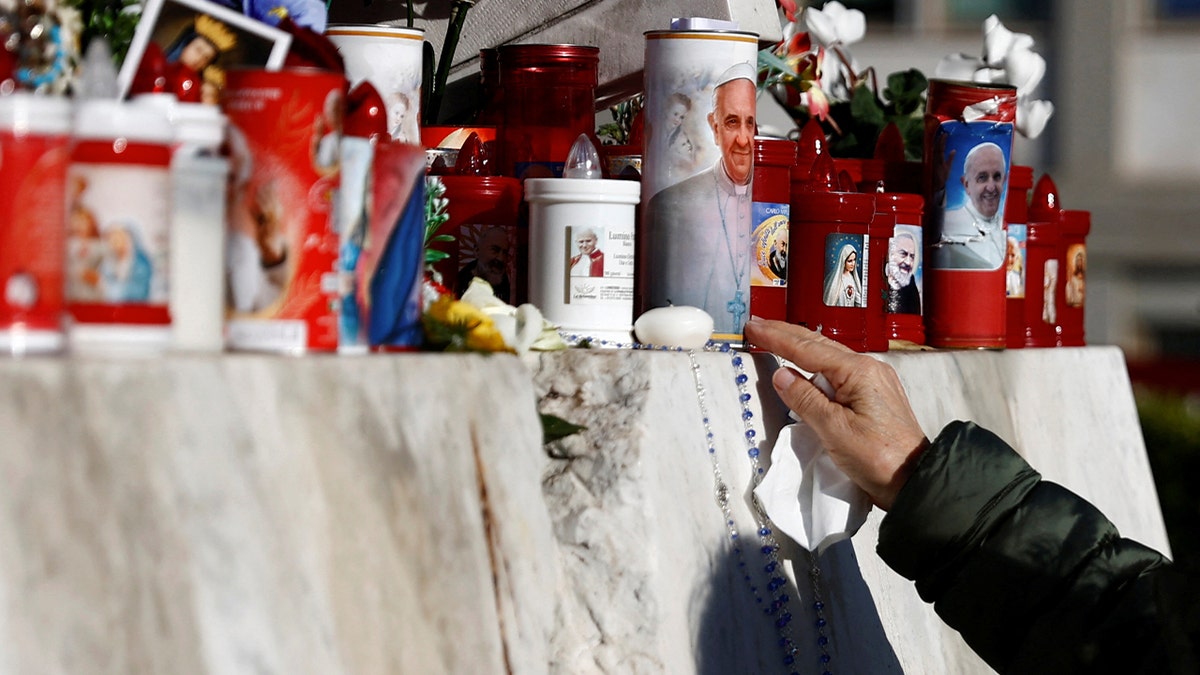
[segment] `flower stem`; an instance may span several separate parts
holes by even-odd
[[[844,65],[845,69],[849,76],[849,89],[852,90],[857,86],[859,79],[852,66],[848,58],[839,46],[834,46],[830,48],[838,58],[840,62]]]
[[[441,107],[449,74],[468,10],[475,4],[475,0],[452,0],[446,35],[438,62],[432,90],[426,113],[426,124],[435,124],[439,121]]]

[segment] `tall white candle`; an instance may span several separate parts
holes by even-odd
[[[172,350],[218,352],[224,350],[224,275],[226,184],[229,168],[228,160],[221,157],[181,153],[176,155],[172,168],[173,207],[171,228],[172,244],[170,250],[170,306],[172,321]]]

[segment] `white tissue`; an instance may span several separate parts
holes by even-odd
[[[760,503],[775,526],[805,548],[820,554],[831,544],[850,537],[862,526],[871,508],[870,498],[837,467],[810,427],[793,413],[789,416],[797,423],[783,427],[772,451],[770,468],[754,491]],[[834,393],[830,383],[818,373],[811,380],[831,399]]]

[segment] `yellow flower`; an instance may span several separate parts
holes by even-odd
[[[475,351],[500,352],[512,352],[513,350],[506,344],[502,335],[491,320],[486,319],[466,334],[466,345],[467,349]]]
[[[486,320],[486,316],[480,311],[471,305],[455,300],[451,295],[442,295],[433,302],[428,309],[428,313],[432,319],[450,326],[468,326]]]
[[[443,295],[430,304],[423,318],[427,335],[434,344],[445,345],[448,350],[458,351],[463,350],[492,352],[503,351],[512,351],[490,317],[473,305],[457,300],[449,295]]]

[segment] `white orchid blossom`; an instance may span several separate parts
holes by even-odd
[[[980,59],[966,54],[959,53],[948,55],[941,60],[936,67],[935,72],[936,77],[953,80],[968,81],[974,81],[975,72],[979,69]]]
[[[517,307],[512,306],[497,298],[491,285],[483,279],[475,277],[461,297],[462,301],[475,307],[489,316],[507,345],[523,356],[530,351],[553,351],[568,347],[557,331],[557,326],[545,320],[539,309],[533,304],[525,303]]]
[[[817,46],[834,54],[834,59],[825,58],[820,79],[820,89],[828,95],[837,99],[849,99],[857,81],[858,65],[845,48],[849,45],[861,41],[865,35],[866,27],[865,14],[860,10],[847,8],[836,0],[830,0],[819,9],[809,6],[804,9],[803,19],[810,37]]]
[[[820,10],[809,7],[804,10],[804,19],[810,35],[814,41],[828,48],[839,46],[847,46],[863,39],[866,28],[865,15],[861,10],[847,8],[836,0],[830,0]]]
[[[1036,138],[1044,129],[1047,122],[1054,112],[1053,103],[1047,100],[1036,100],[1024,99],[1018,98],[1016,125],[1017,129],[1028,138]]]
[[[1011,31],[993,13],[983,23],[984,41],[982,57],[976,58],[963,54],[953,54],[941,59],[935,71],[935,77],[995,84],[1006,84],[1016,87],[1018,99],[1015,125],[1019,133],[1028,138],[1036,138],[1043,130],[1054,109],[1052,102],[1032,99],[1032,93],[1041,83],[1046,71],[1046,62],[1042,56],[1033,51],[1034,41],[1030,35]]]

